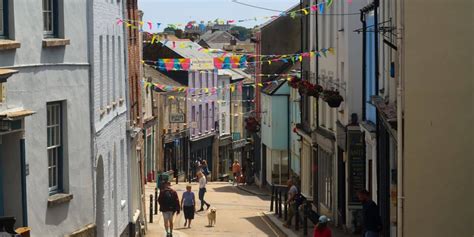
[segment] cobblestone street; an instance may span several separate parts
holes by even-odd
[[[205,198],[211,205],[211,207],[217,209],[217,219],[215,227],[207,227],[207,219],[206,212],[201,212],[197,213],[190,229],[184,227],[184,217],[183,213],[175,217],[175,227],[174,236],[246,236],[252,237],[263,236],[287,236],[274,226],[268,218],[263,215],[263,212],[268,211],[270,203],[270,196],[257,196],[244,191],[227,183],[219,183],[209,183],[207,192]],[[166,236],[164,230],[161,213],[154,215],[154,222],[148,225],[148,231],[147,236]],[[187,183],[181,183],[177,185],[173,183],[172,188],[177,191],[180,199]],[[155,185],[151,183],[147,185],[147,197],[154,192]],[[197,184],[192,182],[193,190],[197,195]],[[198,208],[200,203],[197,199]]]

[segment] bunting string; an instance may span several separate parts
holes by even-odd
[[[268,16],[259,16],[251,18],[241,19],[216,19],[214,22],[220,25],[228,24],[243,23],[241,22],[255,21],[269,19],[274,19],[280,17],[290,17],[294,19],[298,17],[305,16],[313,12],[317,12],[320,14],[324,14],[326,8],[330,8],[333,4],[333,0],[329,0],[320,2],[310,6],[292,11],[282,12],[278,15]],[[149,30],[152,30],[155,25],[157,31],[163,23],[159,22],[147,21],[138,21],[130,19],[117,19],[116,24],[120,25],[123,24],[133,29],[143,29],[143,26],[146,24]],[[205,31],[207,27],[202,20],[200,24],[195,23],[198,21],[192,21],[186,24],[179,23],[173,24],[168,24],[167,27],[174,29],[178,29],[184,27],[187,29],[198,29],[201,31]],[[353,0],[348,0],[349,4]]]

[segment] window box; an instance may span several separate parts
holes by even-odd
[[[47,39],[43,39],[43,46],[44,48],[51,47],[58,47],[65,46],[70,44],[70,40],[68,39],[67,39],[49,38]]]
[[[64,203],[69,203],[73,198],[73,194],[58,193],[48,197],[48,207],[54,207],[60,205]]]
[[[16,41],[10,40],[8,40],[0,39],[0,50],[9,50],[16,49],[21,47],[21,43]]]

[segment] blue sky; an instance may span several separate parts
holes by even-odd
[[[191,20],[202,21],[212,21],[216,19],[231,20],[247,19],[257,17],[279,15],[275,12],[253,8],[235,3],[231,0],[138,0],[139,9],[144,12],[144,21],[161,22],[162,24],[159,31],[162,31],[166,25],[180,23],[185,24]],[[286,10],[300,1],[298,0],[238,0],[239,2],[277,10]],[[267,20],[261,19],[260,20],[243,22],[236,24],[248,27],[252,27],[261,24]],[[156,24],[153,25],[153,32],[156,32]]]

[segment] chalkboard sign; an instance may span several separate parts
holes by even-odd
[[[355,205],[361,204],[360,203],[357,196],[357,192],[361,190],[365,189],[366,175],[366,161],[365,156],[364,137],[363,133],[359,130],[348,130],[347,133],[348,160],[349,164],[349,200],[350,204]]]

